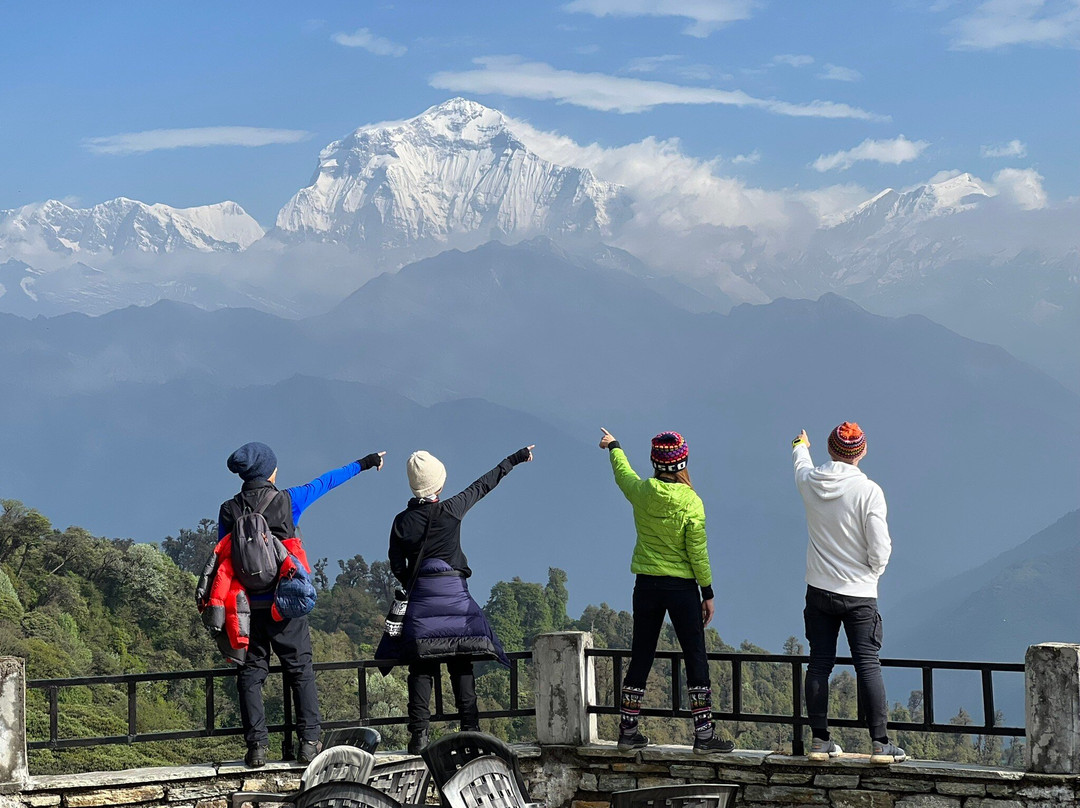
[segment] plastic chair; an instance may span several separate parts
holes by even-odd
[[[367,784],[343,781],[332,781],[317,785],[298,795],[295,801],[295,808],[403,808],[400,802]]]
[[[440,788],[443,804],[452,808],[525,808],[527,803],[523,793],[519,788],[512,769],[506,761],[498,757],[488,755],[471,760],[463,766]]]
[[[329,730],[324,733],[322,744],[324,750],[338,746],[352,746],[374,754],[382,741],[382,736],[374,727],[356,726]]]
[[[421,753],[430,771],[432,779],[438,789],[442,792],[443,787],[455,773],[471,761],[486,756],[494,756],[508,764],[519,792],[524,797],[528,792],[518,764],[517,754],[506,743],[495,737],[479,732],[459,732],[445,735],[429,745]]]
[[[611,804],[612,808],[727,808],[733,804],[739,787],[733,784],[696,784],[694,785],[672,785],[613,792]]]
[[[412,757],[390,763],[379,764],[374,767],[368,780],[368,784],[404,804],[421,805],[425,803],[431,778],[430,770],[420,757]]]
[[[320,753],[313,759],[303,773],[299,790],[291,793],[269,792],[237,792],[232,795],[231,804],[232,808],[239,808],[246,803],[254,806],[265,802],[286,803],[299,806],[306,792],[324,784],[364,784],[368,779],[374,766],[375,759],[372,753],[350,746],[335,746]]]

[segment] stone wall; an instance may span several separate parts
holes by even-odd
[[[613,791],[672,784],[733,782],[741,786],[736,804],[744,807],[804,805],[840,808],[1063,808],[1080,804],[1080,776],[1035,774],[1022,771],[917,760],[888,766],[870,764],[867,756],[848,755],[822,763],[769,752],[740,751],[727,755],[695,756],[688,746],[655,746],[634,754],[621,754],[613,744],[595,744],[583,747],[544,747],[541,755],[521,761],[533,798],[553,806],[572,808],[607,808]]]
[[[554,808],[608,808],[611,792],[655,785],[727,782],[741,785],[736,805],[748,807],[804,805],[840,808],[1063,808],[1080,804],[1080,775],[1050,775],[939,762],[915,761],[889,766],[871,765],[865,756],[848,755],[823,763],[768,752],[742,751],[727,755],[695,756],[688,746],[654,746],[633,754],[621,754],[612,743],[583,746],[518,746],[521,765],[532,798]],[[234,763],[94,774],[35,777],[18,793],[0,797],[0,808],[96,808],[100,806],[143,808],[227,808],[229,795],[238,790],[292,791],[298,787],[301,767],[275,762],[258,771]],[[379,754],[380,762],[398,759],[398,755]]]

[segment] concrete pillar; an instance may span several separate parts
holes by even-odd
[[[591,659],[587,658],[585,652],[593,647],[592,633],[572,631],[546,634],[536,637],[533,648],[533,664],[536,683],[535,692],[537,737],[540,744],[581,746],[595,742],[597,735],[595,715],[588,713],[588,704],[595,704],[595,678]]]
[[[1028,647],[1025,660],[1026,750],[1028,769],[1034,772],[1052,774],[1080,774],[1080,645],[1063,643],[1044,643]]]
[[[26,740],[25,699],[26,695],[24,661],[19,657],[0,657],[0,793],[11,790],[13,784],[20,785],[28,779]]]

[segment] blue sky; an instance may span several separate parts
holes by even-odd
[[[871,191],[914,184],[955,168],[989,179],[1006,167],[1036,171],[1052,204],[1080,193],[1080,58],[1080,2],[1028,0],[920,3],[796,2],[741,0],[565,0],[558,2],[275,3],[74,3],[5,5],[0,52],[0,209],[56,197],[85,207],[120,195],[182,207],[234,199],[265,225],[313,172],[320,148],[367,122],[410,117],[453,95],[464,95],[577,141],[616,147],[651,137],[678,140],[681,151],[752,187],[816,189],[851,183]]]

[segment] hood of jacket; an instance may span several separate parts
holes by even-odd
[[[823,500],[831,500],[841,497],[854,486],[862,483],[867,479],[865,474],[852,464],[832,460],[812,470],[807,477],[811,491]]]

